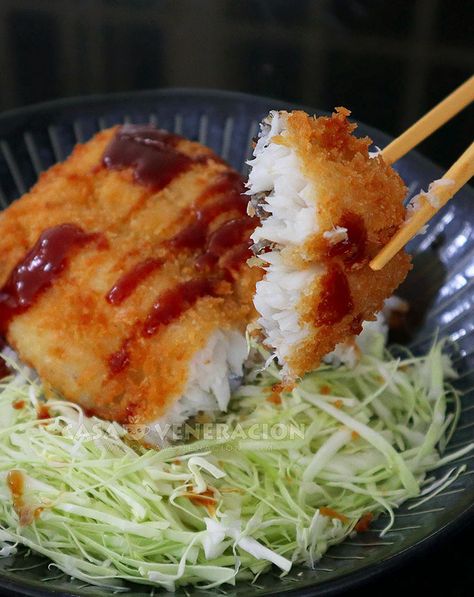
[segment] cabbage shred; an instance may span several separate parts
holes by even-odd
[[[268,355],[261,347],[252,346],[254,365],[247,370],[243,385],[235,392],[228,411],[197,440],[153,450],[133,442],[122,426],[86,416],[78,406],[59,400],[49,400],[50,419],[39,419],[36,412],[45,395],[42,385],[26,368],[15,364],[15,373],[0,383],[0,557],[14,554],[19,543],[47,557],[65,573],[95,585],[126,591],[128,581],[163,587],[170,591],[181,585],[194,584],[208,588],[234,583],[239,578],[254,578],[273,565],[285,574],[296,564],[314,565],[326,550],[383,513],[388,513],[386,531],[391,527],[395,508],[408,498],[429,493],[427,472],[449,461],[441,455],[456,424],[460,399],[445,379],[453,373],[440,341],[423,358],[406,353],[397,359],[385,350],[380,336],[354,369],[324,366],[306,376],[292,388],[282,388],[279,370],[274,363],[261,370]],[[11,479],[20,477],[23,487],[20,496]],[[432,489],[439,492],[439,482]]]

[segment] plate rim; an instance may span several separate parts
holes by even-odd
[[[55,98],[8,109],[0,112],[0,127],[5,127],[7,132],[15,126],[8,126],[8,121],[16,121],[22,118],[29,117],[52,111],[58,108],[63,109],[86,106],[91,103],[96,103],[104,105],[117,102],[135,100],[146,100],[155,97],[178,96],[183,97],[187,96],[191,99],[195,96],[214,98],[219,97],[230,100],[255,101],[261,103],[273,104],[280,109],[302,110],[323,115],[330,115],[332,110],[320,109],[303,103],[280,99],[274,97],[227,89],[220,89],[212,87],[176,86],[164,86],[155,88],[136,90],[86,94]],[[350,119],[356,123],[362,125],[367,132],[383,139],[388,143],[394,140],[394,136],[381,130],[377,127],[362,120],[355,118],[351,110]],[[413,149],[399,160],[408,158],[418,160],[428,167],[435,168],[442,172],[446,169],[416,149]],[[474,184],[469,183],[463,186],[464,192],[474,193]],[[6,132],[0,131],[0,139]]]

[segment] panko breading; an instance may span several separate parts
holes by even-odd
[[[369,138],[357,138],[351,134],[356,127],[347,120],[348,111],[340,107],[331,117],[311,117],[303,112],[274,112],[262,123],[262,131],[255,148],[248,185],[251,198],[249,209],[260,217],[260,225],[252,235],[256,251],[266,265],[267,274],[257,285],[255,305],[261,316],[259,322],[266,335],[266,341],[274,350],[288,377],[300,376],[318,365],[322,357],[334,349],[337,344],[361,332],[363,320],[373,320],[387,298],[404,279],[410,268],[410,257],[403,251],[399,252],[382,271],[373,272],[368,264],[404,221],[405,211],[403,204],[406,188],[398,174],[379,157],[369,158],[368,148],[371,142]]]
[[[33,367],[45,383],[64,397],[82,405],[88,413],[120,422],[151,422],[165,415],[183,394],[190,379],[190,365],[207,367],[207,353],[227,345],[230,354],[221,358],[221,370],[209,382],[186,412],[198,412],[205,394],[214,392],[220,407],[219,392],[228,398],[228,375],[241,369],[245,348],[244,330],[255,315],[251,299],[261,272],[247,267],[250,232],[255,226],[247,215],[241,177],[205,146],[149,127],[126,126],[102,131],[86,144],[77,146],[70,158],[42,174],[34,188],[0,215],[0,317],[5,337],[23,361]],[[25,303],[21,280],[34,287]],[[232,354],[232,341],[238,336],[239,355]]]

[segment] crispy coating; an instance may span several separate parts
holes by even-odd
[[[317,366],[324,355],[333,350],[336,344],[360,332],[362,321],[375,319],[375,313],[381,309],[384,301],[404,279],[411,268],[409,256],[402,250],[380,271],[374,272],[367,265],[403,222],[405,216],[404,199],[407,190],[401,178],[381,157],[369,158],[368,149],[371,142],[369,138],[357,138],[351,134],[356,127],[347,120],[348,110],[340,108],[330,117],[311,118],[303,112],[293,112],[288,117],[287,126],[288,134],[279,138],[278,142],[287,144],[296,149],[305,175],[313,181],[316,189],[317,222],[315,227],[318,231],[301,246],[284,248],[281,253],[293,266],[306,268],[308,264],[322,263],[329,272],[335,269],[346,278],[351,302],[350,311],[339,321],[324,323],[331,315],[325,316],[322,303],[328,299],[335,303],[342,288],[331,287],[326,276],[318,277],[312,287],[304,295],[299,305],[300,322],[309,328],[309,335],[297,346],[288,359],[289,370],[295,375],[301,375]],[[351,241],[351,226],[355,222],[361,230],[362,240],[357,238],[358,229],[352,231],[355,238],[354,246],[348,246],[346,254],[331,254],[333,248],[323,234],[337,226],[348,227]]]
[[[88,232],[101,232],[107,243],[90,243],[71,254],[66,268],[29,310],[13,318],[8,327],[7,338],[22,360],[35,368],[42,379],[66,398],[80,404],[91,414],[121,422],[149,422],[163,415],[172,402],[179,397],[186,383],[189,363],[195,352],[203,347],[213,331],[219,328],[243,330],[254,315],[252,297],[260,272],[244,265],[230,282],[223,283],[219,295],[201,298],[179,318],[149,337],[135,333],[137,323],[145,320],[158,296],[181,282],[195,277],[196,252],[189,250],[163,251],[163,241],[176,235],[193,217],[191,207],[200,195],[224,173],[232,171],[209,148],[183,139],[178,143],[177,149],[188,156],[210,158],[198,161],[159,192],[134,181],[132,169],[110,170],[101,165],[103,152],[117,129],[109,129],[98,134],[86,144],[77,146],[69,159],[45,172],[32,190],[0,214],[0,285],[4,284],[11,271],[47,228],[65,223],[76,224]],[[165,259],[163,267],[149,275],[122,304],[111,306],[104,297],[120,276],[148,257]],[[112,376],[108,363],[110,355],[120,350],[127,339],[129,366]],[[226,220],[236,216],[231,210],[212,221],[211,232]]]

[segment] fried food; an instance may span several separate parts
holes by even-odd
[[[123,423],[146,423],[170,415],[173,423],[201,410],[224,409],[229,398],[229,378],[240,373],[246,352],[244,330],[255,315],[251,299],[261,272],[247,267],[251,230],[256,226],[246,212],[241,176],[205,146],[151,127],[129,125],[102,131],[86,144],[77,146],[70,158],[46,171],[32,190],[0,214],[0,322],[2,333],[24,362],[31,365],[53,390],[84,407],[88,413]]]
[[[410,268],[410,257],[402,250],[379,272],[372,271],[368,264],[404,221],[405,209],[403,205],[406,189],[399,175],[378,156],[369,156],[370,138],[357,138],[352,134],[356,126],[348,121],[349,111],[341,107],[330,117],[311,117],[303,112],[274,112],[261,124],[261,132],[255,147],[248,184],[250,196],[249,213],[258,215],[260,223],[253,234],[254,248],[266,268],[266,276],[257,285],[255,305],[260,314],[259,323],[266,336],[266,342],[274,351],[288,378],[300,376],[317,366],[323,356],[332,351],[335,347],[361,331],[364,320],[374,320],[384,301],[404,279]]]

